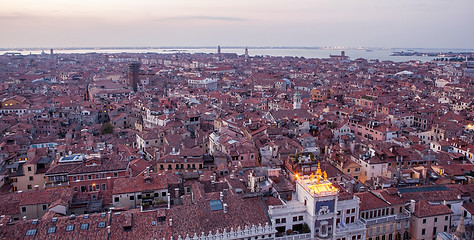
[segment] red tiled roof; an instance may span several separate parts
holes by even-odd
[[[360,198],[360,210],[363,211],[367,210],[374,209],[382,208],[390,206],[388,203],[381,199],[371,192],[364,192],[362,193],[355,193],[354,195]]]
[[[448,206],[440,204],[441,205],[430,205],[428,201],[424,200],[419,200],[415,205],[415,210],[413,214],[414,215],[419,218],[433,216],[440,215],[451,214],[453,213]]]
[[[150,190],[167,189],[168,184],[167,183],[165,174],[150,174],[145,176],[142,175],[137,177],[125,178],[121,178],[115,179],[114,183],[113,194],[118,194],[138,192]]]

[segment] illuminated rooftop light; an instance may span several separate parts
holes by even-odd
[[[331,182],[327,180],[327,175],[326,171],[322,172],[320,168],[320,164],[318,162],[318,168],[316,172],[317,173],[312,173],[309,177],[307,176],[303,176],[299,177],[297,173],[295,176],[298,182],[300,182],[302,186],[312,194],[317,195],[332,195],[338,192],[337,188],[333,186]]]

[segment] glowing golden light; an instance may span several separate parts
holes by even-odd
[[[327,179],[327,175],[326,171],[322,171],[320,167],[320,164],[318,162],[318,168],[315,173],[311,173],[309,177],[309,180],[308,178],[304,178],[304,175],[301,179],[297,179],[301,182],[308,188],[308,190],[318,195],[321,194],[325,195],[328,194],[333,194],[338,192],[338,189],[332,185],[332,183]]]
[[[308,188],[315,192],[317,194],[319,194],[325,192],[336,192],[339,190],[333,186],[332,187],[332,183],[328,182],[329,183],[322,183],[308,186]]]

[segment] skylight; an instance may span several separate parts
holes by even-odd
[[[211,200],[210,202],[209,200],[211,211],[213,211],[222,210],[223,208],[222,202],[219,200]]]
[[[67,225],[66,227],[66,231],[74,231],[74,225]]]
[[[81,230],[87,230],[89,227],[89,223],[85,223],[81,224]]]
[[[28,231],[27,229],[26,236],[32,236],[36,234],[37,230],[38,229],[29,229]]]
[[[49,227],[47,233],[50,234],[57,232],[56,231],[56,227]]]

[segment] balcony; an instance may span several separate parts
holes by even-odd
[[[273,216],[293,215],[297,213],[301,213],[306,211],[306,207],[303,204],[299,203],[290,203],[285,205],[271,206],[269,208],[268,213]]]
[[[390,216],[385,216],[376,218],[368,219],[361,218],[360,220],[365,224],[368,226],[385,223],[390,222],[394,222],[396,219],[396,215],[388,215]]]
[[[338,224],[338,226],[336,228],[336,236],[345,236],[349,234],[350,233],[361,231],[365,231],[366,228],[363,222],[359,220],[359,221],[352,223],[341,225],[343,224]]]
[[[405,210],[403,213],[399,213],[395,215],[391,215],[380,217],[368,219],[361,218],[360,220],[368,226],[372,225],[398,221],[410,219],[411,215],[409,211]]]
[[[396,220],[403,220],[410,219],[411,215],[409,211],[405,211],[405,213],[400,213],[396,215]]]
[[[313,239],[310,232],[306,234],[290,235],[288,235],[280,237],[276,237],[275,240],[306,240]]]
[[[45,190],[47,188],[52,188],[65,187],[69,187],[69,181],[65,181],[67,182],[46,182],[44,185]]]

